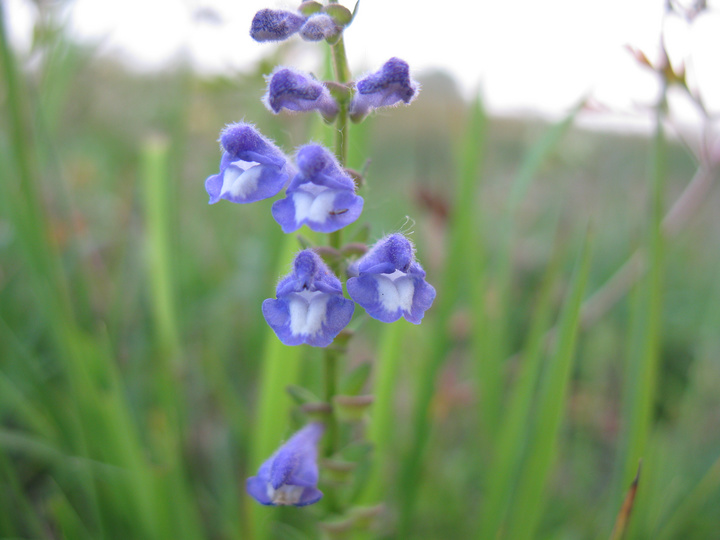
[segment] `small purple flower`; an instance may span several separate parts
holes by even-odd
[[[372,109],[395,105],[401,102],[408,104],[412,101],[419,91],[419,84],[410,78],[409,67],[405,61],[397,58],[390,58],[380,70],[363,78],[356,83],[356,92],[350,106],[350,114],[353,120],[359,120],[369,113]]]
[[[262,9],[255,14],[251,26],[250,34],[253,39],[259,42],[284,40],[300,30],[307,18],[299,14],[283,10]]]
[[[406,237],[400,234],[392,234],[377,242],[370,251],[348,269],[349,275],[353,276],[347,282],[348,293],[352,299],[364,308],[370,316],[384,322],[393,322],[402,317],[414,324],[420,324],[426,310],[430,308],[436,295],[435,289],[425,281],[425,272],[415,260],[414,247]]]
[[[306,506],[317,502],[324,496],[318,488],[317,446],[324,430],[323,424],[314,421],[297,432],[266,461],[260,467],[257,475],[246,479],[246,491],[261,504],[274,506],[283,505]]]
[[[249,203],[272,197],[282,190],[292,174],[285,155],[271,142],[260,134],[252,125],[245,123],[236,123],[227,126],[222,132],[220,138],[223,153],[220,164],[220,173],[207,178],[205,182],[206,190],[210,197],[209,203],[213,204],[223,199],[236,203]]]
[[[277,114],[284,108],[293,111],[308,111],[316,109],[320,111],[323,116],[329,120],[335,117],[338,111],[338,105],[329,92],[326,86],[309,75],[289,68],[281,68],[275,70],[268,79],[268,90],[263,98],[263,102],[269,110]]]
[[[305,343],[317,347],[324,347],[330,344],[337,335],[351,320],[354,310],[354,302],[343,297],[342,284],[316,253],[306,248],[297,255],[293,264],[293,271],[279,282],[276,291],[276,299],[266,299],[262,305],[262,311],[267,323],[275,332],[282,343],[293,346]]]
[[[320,41],[324,39],[331,39],[338,35],[340,31],[340,27],[335,22],[332,17],[324,13],[317,13],[310,16],[300,30],[300,34],[303,39],[307,41]]]
[[[292,233],[306,223],[315,232],[329,233],[336,231],[355,221],[362,212],[363,199],[355,194],[355,185],[351,177],[344,172],[331,152],[319,145],[311,144],[299,148],[296,161],[299,171],[287,188],[285,198],[275,202],[272,207],[272,215],[286,233]]]

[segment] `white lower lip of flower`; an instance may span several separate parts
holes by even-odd
[[[295,218],[297,223],[301,223],[304,220],[320,223],[324,223],[327,219],[334,206],[335,192],[325,189],[316,194],[306,191],[298,191],[293,194],[293,200],[295,207]]]
[[[384,309],[389,312],[393,313],[400,309],[405,312],[409,312],[412,305],[414,293],[414,283],[406,274],[396,269],[392,274],[381,274],[376,276],[377,288],[379,299]]]
[[[250,195],[257,189],[258,181],[263,169],[261,165],[255,162],[247,162],[239,160],[232,163],[227,167],[223,176],[223,183],[221,191],[221,195],[229,194],[235,197],[246,198]]]
[[[283,485],[276,490],[269,483],[267,486],[267,494],[269,499],[276,505],[293,505],[298,503],[302,496],[304,490],[303,486]]]
[[[293,336],[302,335],[307,335],[312,336],[322,330],[322,325],[325,319],[329,296],[319,291],[312,292],[308,291],[303,291],[299,293],[293,293],[289,299],[290,330]]]

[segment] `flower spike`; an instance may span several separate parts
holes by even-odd
[[[363,118],[373,109],[381,107],[393,106],[401,102],[408,104],[418,95],[420,85],[410,78],[409,67],[405,61],[397,58],[390,58],[380,70],[373,74],[367,76],[356,83],[356,93],[350,105],[350,114],[353,121],[359,121]]]
[[[277,114],[284,108],[293,111],[308,111],[316,109],[330,122],[337,114],[339,109],[337,102],[331,96],[329,91],[323,84],[307,74],[288,68],[283,67],[275,70],[268,79],[268,90],[263,98],[263,102],[270,111]]]
[[[250,34],[253,39],[259,42],[272,41],[281,41],[298,32],[305,23],[307,17],[288,11],[282,10],[262,9],[255,14],[251,26]]]
[[[328,233],[336,231],[355,221],[362,212],[363,198],[355,194],[355,185],[351,177],[344,172],[331,152],[319,145],[311,144],[299,148],[296,161],[299,172],[288,185],[285,198],[275,202],[272,207],[272,215],[286,233],[291,233],[306,224],[316,232]]]
[[[304,343],[317,347],[326,347],[351,320],[354,310],[354,302],[343,297],[342,284],[317,254],[309,248],[297,254],[293,264],[293,271],[282,279],[276,289],[276,299],[266,299],[262,305],[263,316],[284,345],[299,345]]]
[[[274,506],[283,505],[306,506],[317,502],[324,496],[318,488],[317,446],[324,430],[323,424],[314,421],[297,432],[266,461],[260,467],[257,475],[246,479],[246,491],[261,504]]]
[[[272,197],[284,187],[291,175],[290,167],[284,154],[270,141],[262,136],[252,125],[245,123],[235,123],[227,126],[221,133],[220,142],[224,151],[220,163],[220,172],[207,178],[205,182],[206,191],[210,197],[209,203],[213,204],[223,199],[236,203],[249,203]]]
[[[430,308],[436,295],[435,289],[425,281],[425,272],[415,258],[413,245],[403,234],[392,234],[377,242],[370,251],[349,268],[348,272],[352,277],[347,282],[348,293],[352,299],[364,308],[370,316],[383,322],[393,322],[402,317],[414,324],[420,324],[426,310]]]

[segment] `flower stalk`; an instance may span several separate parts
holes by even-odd
[[[333,404],[337,391],[339,376],[339,367],[345,348],[341,351],[327,348],[324,354],[324,382],[325,386],[324,399],[332,408],[326,425],[325,444],[323,454],[325,458],[330,458],[339,451],[340,438],[339,421]],[[338,101],[338,114],[336,118],[335,149],[335,154],[339,161],[341,167],[347,167],[349,130],[349,103],[350,93],[343,92]],[[336,43],[331,46],[331,50],[335,79],[338,84],[345,85],[351,78],[343,37],[341,35]],[[341,513],[344,509],[339,501],[334,487],[330,487],[326,492],[328,509],[333,513]],[[342,247],[342,228],[328,234],[328,243],[331,248],[339,251]],[[341,264],[337,262],[333,270],[339,274]]]
[[[291,158],[248,123],[229,124],[220,135],[222,154],[219,171],[205,179],[210,205],[223,200],[241,205],[273,197],[284,191],[284,196],[272,203],[271,214],[285,233],[293,233],[304,226],[327,235],[326,246],[313,246],[301,240],[304,249],[296,254],[291,272],[279,280],[274,297],[262,302],[262,315],[283,345],[303,345],[324,348],[321,398],[309,390],[295,388],[290,392],[309,422],[263,463],[256,475],[247,480],[246,490],[259,504],[305,506],[324,499],[325,519],[320,525],[328,538],[367,527],[368,518],[341,487],[352,479],[352,473],[364,456],[350,458],[344,455],[345,447],[361,441],[347,440],[345,425],[363,421],[373,395],[359,395],[371,370],[356,370],[339,385],[346,347],[352,333],[346,330],[358,305],[372,318],[388,323],[403,318],[417,325],[434,300],[435,290],[425,282],[425,272],[415,260],[413,244],[401,234],[387,236],[370,249],[363,243],[344,246],[342,229],[359,219],[365,201],[355,192],[363,184],[361,175],[348,169],[350,121],[359,123],[375,108],[411,103],[420,86],[410,78],[408,64],[397,58],[390,58],[380,70],[357,81],[352,79],[342,32],[351,24],[355,14],[333,0],[324,4],[311,0],[302,3],[296,12],[270,9],[259,10],[252,21],[250,35],[258,42],[282,41],[296,35],[306,41],[325,41],[330,47],[333,75],[332,81],[318,81],[312,74],[279,65],[267,78],[267,91],[261,100],[272,114],[317,111],[335,130],[333,151],[315,143],[301,146]],[[318,490],[318,465],[323,466],[323,491]]]

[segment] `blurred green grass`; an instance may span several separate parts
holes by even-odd
[[[245,119],[289,150],[322,134],[316,118],[272,116],[258,103],[274,59],[266,59],[254,73],[202,79],[183,66],[160,73],[140,75],[65,40],[60,32],[39,43],[37,66],[13,80],[9,57],[3,58],[0,236],[0,536],[27,538],[251,538],[264,531],[276,538],[313,538],[313,509],[257,509],[244,493],[244,478],[254,473],[261,447],[275,444],[257,416],[269,336],[259,308],[288,262],[283,236],[269,215],[270,200],[246,206],[207,205],[202,181],[218,167],[217,134],[224,124]],[[584,298],[599,287],[647,238],[652,227],[648,162],[654,143],[649,137],[589,132],[570,127],[534,161],[530,153],[548,139],[549,127],[542,121],[474,116],[446,75],[429,74],[413,107],[378,114],[354,134],[350,166],[361,170],[369,157],[363,222],[372,223],[372,239],[397,229],[412,233],[430,280],[439,286],[438,304],[421,326],[396,330],[365,322],[350,348],[350,364],[373,360],[380,339],[398,364],[383,367],[397,383],[378,404],[376,434],[394,432],[378,446],[383,483],[373,480],[373,494],[388,504],[389,518],[377,536],[424,538],[477,538],[485,528],[509,538],[608,538],[625,489],[622,433],[628,421],[622,410],[637,392],[626,372],[648,349],[638,340],[637,313],[658,318],[657,376],[638,504],[633,515],[632,538],[712,538],[720,529],[717,460],[720,456],[720,343],[717,189],[681,234],[663,245],[661,306],[628,296],[577,338],[576,351],[547,352],[533,339],[562,318],[568,347],[579,322],[567,300],[583,290],[570,284],[574,265],[582,260],[588,269]],[[696,165],[686,150],[671,141],[662,152],[666,208],[692,176]],[[292,357],[275,349],[276,367],[288,361],[288,377],[318,388],[318,357]],[[529,161],[527,192],[518,201],[508,226],[507,203],[514,183]],[[518,453],[505,476],[492,477],[502,440]],[[530,400],[518,409],[516,434],[500,438],[510,404]],[[503,515],[487,526],[485,510],[493,495],[502,498]],[[538,516],[527,532],[509,527],[531,513]],[[592,229],[592,255],[580,257],[588,226]],[[290,420],[277,416],[272,431],[291,432]],[[539,373],[520,385],[533,356]],[[485,361],[492,357],[495,382],[489,389]]]

